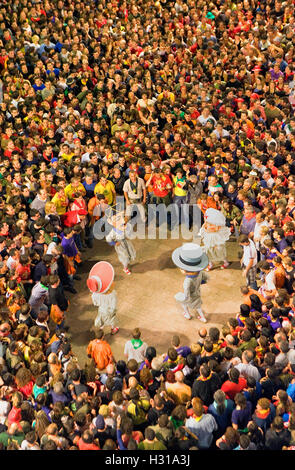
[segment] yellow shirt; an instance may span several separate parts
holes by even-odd
[[[76,188],[73,187],[71,183],[65,187],[65,194],[69,199],[73,199],[73,196],[75,192],[81,192],[84,196],[86,193],[86,191],[82,183],[79,183],[78,187]]]
[[[66,160],[69,161],[73,158],[74,154],[74,153],[67,154],[63,153],[62,155],[61,153],[61,157]]]
[[[107,181],[106,185],[104,187],[99,181],[96,185],[94,190],[94,194],[103,194],[105,197],[109,205],[112,205],[114,198],[113,192],[115,192],[115,188],[114,184],[110,181]]]
[[[177,176],[174,176],[173,178],[174,188],[174,192],[175,196],[186,196],[187,192],[186,190],[182,189],[182,187],[181,186],[185,184],[185,180],[184,178],[178,179]]]
[[[55,206],[57,211],[58,215],[64,215],[67,210],[67,205],[65,205],[67,198],[66,196],[62,196],[60,197],[57,192],[53,197],[51,201]]]

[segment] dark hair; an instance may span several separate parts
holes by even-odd
[[[203,377],[208,378],[211,372],[211,371],[208,365],[206,364],[202,364],[200,368],[200,372]]]
[[[262,310],[262,303],[259,297],[255,294],[251,294],[250,297],[251,305],[251,309],[255,309],[257,311],[261,312]]]
[[[230,381],[235,383],[238,384],[240,375],[240,373],[238,369],[234,367],[230,368],[228,374],[229,375]]]
[[[155,432],[151,427],[147,427],[145,431],[145,438],[151,441],[154,440],[155,436]]]
[[[241,409],[245,409],[247,404],[247,401],[245,395],[242,393],[237,393],[235,396],[234,400],[237,406],[240,406]]]
[[[240,447],[243,449],[247,449],[249,446],[251,442],[249,436],[245,434],[241,434],[240,437]]]
[[[139,398],[139,391],[135,388],[131,388],[129,394],[131,400],[138,400]]]
[[[213,343],[215,343],[219,340],[220,334],[220,332],[218,328],[216,327],[211,327],[209,330],[209,336]]]
[[[146,350],[146,352],[145,356],[148,361],[151,362],[154,357],[156,357],[156,350],[153,346],[149,346]]]
[[[248,317],[250,313],[250,307],[246,304],[241,304],[240,307],[240,314],[244,317]]]

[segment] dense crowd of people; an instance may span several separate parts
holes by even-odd
[[[146,0],[78,1],[58,0],[2,0],[0,7],[0,340],[0,448],[4,450],[165,450],[213,449],[218,450],[278,450],[295,448],[295,301],[295,230],[294,5],[292,0],[248,0],[238,1]],[[67,315],[69,304],[67,293],[77,294],[75,286],[84,253],[94,242],[93,224],[104,214],[106,205],[114,206],[117,196],[124,196],[127,206],[136,206],[144,222],[148,203],[198,206],[203,214],[209,206],[222,211],[242,251],[241,264],[246,284],[241,287],[241,304],[237,316],[229,319],[222,329],[201,327],[192,345],[181,345],[177,331],[165,355],[157,354],[157,344],[145,345],[137,328],[125,346],[123,358],[115,358],[101,328],[87,347],[88,362],[81,365],[72,350]]]

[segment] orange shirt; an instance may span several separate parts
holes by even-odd
[[[285,287],[284,286],[286,277],[285,274],[285,270],[283,266],[279,266],[274,269],[274,283],[277,289]]]
[[[98,369],[100,370],[104,370],[107,366],[108,365],[113,362],[113,356],[112,351],[110,346],[107,342],[103,340],[96,339],[91,341],[88,345],[87,350],[87,355],[91,356],[94,360]]]
[[[266,299],[257,291],[253,289],[249,288],[249,290],[248,294],[243,295],[243,303],[249,306],[251,306],[251,303],[250,296],[254,294],[258,296],[261,302],[264,303],[266,302]]]
[[[147,172],[144,177],[145,184],[148,181],[151,175],[151,173],[147,174]],[[150,184],[151,185],[147,186],[147,190],[149,193],[153,192],[153,186]]]
[[[91,219],[91,225],[93,225],[96,221],[100,219],[100,216],[93,215],[95,207],[102,208],[102,206],[97,202],[97,198],[95,196],[91,198],[88,203],[88,212]]]

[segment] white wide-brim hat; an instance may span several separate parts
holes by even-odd
[[[224,216],[222,212],[213,208],[210,208],[206,210],[204,216],[205,222],[218,226],[225,226],[226,222],[225,216]]]
[[[203,270],[208,266],[209,262],[208,256],[205,254],[200,246],[194,243],[186,243],[181,246],[173,251],[172,256],[172,260],[176,266],[186,271],[191,272],[197,272]]]

